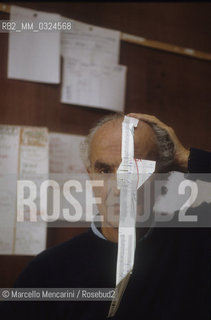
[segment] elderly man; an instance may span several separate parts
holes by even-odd
[[[157,160],[156,172],[168,172],[171,168],[176,168],[180,171],[187,171],[188,163],[189,151],[182,146],[174,134],[172,129],[168,127],[153,117],[146,115],[130,114],[131,116],[136,117],[140,120],[138,126],[135,130],[134,143],[135,159]],[[106,117],[99,123],[97,127],[92,130],[87,140],[82,153],[85,157],[84,161],[91,178],[96,179],[102,173],[110,174],[110,178],[115,175],[118,168],[121,162],[121,146],[122,126],[123,116],[119,115],[110,117]],[[98,206],[100,212],[104,217],[101,228],[104,236],[111,241],[117,242],[118,236],[118,228],[111,228],[113,221],[108,221],[108,214],[109,210],[112,211],[112,205],[114,206],[113,210],[119,212],[119,206],[118,200],[119,190],[107,190],[97,187],[94,193],[102,199],[102,204]],[[116,194],[117,201],[114,203],[113,199]],[[110,215],[112,220],[113,215]],[[150,125],[148,124],[150,120]]]
[[[211,247],[209,229],[189,228],[154,228],[141,228],[137,234],[137,239],[134,269],[119,308],[113,319],[154,319],[158,320],[199,319],[210,319],[210,257]],[[89,231],[53,248],[47,249],[36,257],[20,276],[15,285],[16,287],[35,288],[115,288],[118,225],[107,214],[112,207],[114,213],[119,213],[119,206],[118,201],[110,201],[110,188],[99,188],[96,194],[102,198],[102,203],[98,205],[99,212],[104,218],[99,229],[94,224]],[[136,158],[156,161],[156,172],[167,172],[171,170],[176,170],[184,172],[210,172],[211,154],[205,151],[194,149],[188,150],[182,146],[172,129],[152,116],[139,114],[128,114],[139,119],[139,123],[134,136],[135,154]],[[123,115],[117,115],[102,120],[90,133],[82,150],[90,177],[93,179],[100,174],[111,174],[115,175],[121,161],[121,132]],[[2,311],[7,317],[19,315],[24,319],[107,319],[110,301],[97,301],[30,302],[7,302],[2,304]],[[112,188],[113,195],[116,200],[120,197],[118,188]]]

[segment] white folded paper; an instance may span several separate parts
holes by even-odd
[[[155,161],[134,159],[134,129],[138,124],[138,120],[134,118],[125,116],[122,125],[122,151],[121,149],[122,161],[117,172],[117,185],[120,190],[120,214],[118,234],[118,252],[117,261],[116,286],[117,300],[116,298],[112,301],[109,312],[108,317],[114,316],[118,308],[133,269],[136,243],[136,222],[137,200],[137,189],[148,179],[155,169]]]

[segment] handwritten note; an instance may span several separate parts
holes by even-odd
[[[50,173],[86,173],[85,168],[80,155],[80,142],[84,141],[85,137],[80,135],[64,134],[51,132],[49,135],[49,143],[50,165]]]
[[[120,32],[118,31],[95,26],[85,23],[77,21],[72,19],[72,29],[68,32],[62,32],[61,39],[61,53],[64,59],[63,68],[63,79],[61,101],[64,103],[106,109],[114,111],[123,111],[124,107],[125,88],[126,76],[126,67],[118,65],[120,45]]]
[[[75,180],[81,185],[81,192],[77,192],[73,186],[71,189],[71,193],[75,199],[79,202],[82,208],[82,215],[80,220],[83,221],[85,220],[86,208],[85,198],[86,194],[85,183],[89,178],[82,160],[80,153],[80,143],[84,141],[85,137],[84,136],[69,134],[53,133],[53,132],[49,134],[50,138],[49,150],[50,158],[50,177],[59,184],[60,190],[63,190],[65,182]],[[60,205],[60,215],[59,220],[61,221],[68,220],[64,218],[62,213],[64,208],[68,208],[70,210],[69,221],[74,221],[75,210],[61,194]]]
[[[28,218],[29,216],[26,206],[24,213],[25,217],[24,222],[17,222],[17,180],[30,180],[38,186],[44,179],[48,178],[48,132],[47,128],[8,126],[0,126],[0,210],[0,254],[18,254],[35,255],[45,249],[46,245],[46,223],[40,219],[39,210],[37,210],[37,222],[30,222]],[[39,192],[37,192],[36,204],[39,204]]]
[[[88,63],[92,64],[96,64],[113,65],[118,64],[119,59],[120,37],[120,32],[118,31],[95,26],[81,22],[71,19],[72,27],[69,32],[62,32],[61,37],[61,53],[63,57],[68,57],[76,59],[79,61]],[[65,22],[68,18],[63,18]]]
[[[36,200],[35,202],[38,208],[37,213],[37,222],[31,222],[26,220],[29,216],[28,208],[26,208],[24,213],[25,215],[24,222],[16,222],[16,229],[15,254],[36,254],[40,252],[45,249],[46,245],[46,223],[41,219],[39,210],[40,196],[39,190],[40,184],[48,178],[48,167],[49,163],[48,152],[48,132],[47,128],[25,127],[21,128],[20,141],[20,160],[19,179],[26,180],[32,180],[36,185],[38,190]]]
[[[14,247],[14,237],[15,223],[16,201],[16,183],[18,175],[18,162],[19,146],[20,128],[13,126],[6,126],[2,125],[0,128],[0,222],[0,254],[12,254]]]
[[[48,83],[60,83],[60,32],[42,32],[40,31],[36,33],[32,31],[23,32],[10,32],[9,37],[8,66],[8,78],[25,80]],[[22,21],[38,22],[43,21],[61,21],[61,16],[56,14],[51,14],[15,6],[11,6],[10,20],[17,22]]]
[[[65,58],[63,65],[63,76],[62,93],[61,102],[65,103],[74,104],[111,110],[120,112],[124,110],[126,75],[126,67],[118,65],[114,66],[92,65],[85,63],[81,63],[71,58]]]

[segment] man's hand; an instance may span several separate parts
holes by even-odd
[[[146,122],[155,124],[166,131],[174,144],[175,148],[174,166],[174,170],[182,171],[183,172],[187,172],[188,168],[188,160],[190,152],[190,151],[183,146],[177,137],[173,129],[162,122],[154,116],[145,114],[133,113],[129,113],[127,116],[133,117],[142,120],[146,121]]]

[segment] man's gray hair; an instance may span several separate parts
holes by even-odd
[[[156,161],[156,172],[163,172],[168,171],[168,167],[170,167],[174,160],[175,147],[166,130],[162,129],[158,125],[150,123],[146,121],[142,120],[148,124],[153,130],[157,141],[158,151],[158,157]],[[106,123],[112,120],[119,119],[124,117],[124,113],[117,113],[117,114],[105,116],[100,120],[97,123],[90,131],[84,141],[80,145],[80,149],[81,157],[86,168],[89,168],[91,164],[90,161],[90,147],[93,137],[99,128]]]

